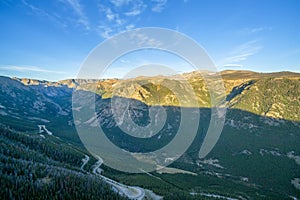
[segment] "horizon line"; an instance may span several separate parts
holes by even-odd
[[[0,77],[5,77],[13,79],[26,79],[39,81],[54,82],[58,82],[68,80],[126,80],[130,79],[146,77],[150,78],[159,77],[170,77],[179,75],[190,74],[194,72],[201,72],[216,73],[220,73],[228,71],[232,71],[239,72],[237,71],[244,72],[250,72],[260,74],[265,74],[282,73],[286,73],[299,74],[300,76],[300,71],[291,71],[287,70],[279,71],[263,71],[265,72],[259,71],[255,71],[243,69],[223,69],[225,70],[217,71],[217,72],[205,70],[196,70],[187,72],[183,72],[171,75],[164,75],[160,74],[152,76],[143,75],[139,75],[134,77],[128,77],[124,79],[123,78],[113,77],[93,78],[83,78],[73,77],[61,79],[54,80],[50,80],[37,78],[23,77],[17,76],[1,75],[0,73]]]

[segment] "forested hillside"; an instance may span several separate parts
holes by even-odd
[[[112,191],[111,187],[96,176],[80,169],[84,155],[83,153],[51,136],[41,136],[37,134],[17,132],[1,126],[0,131],[0,184],[1,188],[0,195],[0,199],[90,199],[125,199]]]

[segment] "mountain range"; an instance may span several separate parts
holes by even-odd
[[[167,144],[174,138],[179,127],[179,120],[181,116],[181,109],[197,108],[200,112],[200,119],[197,134],[191,145],[179,159],[163,170],[159,170],[146,174],[127,174],[104,166],[104,175],[124,184],[134,185],[149,189],[167,199],[213,199],[217,198],[238,199],[277,199],[300,198],[300,74],[291,72],[261,73],[246,71],[227,70],[220,73],[224,86],[224,93],[219,97],[225,100],[219,105],[212,104],[211,97],[205,76],[215,76],[209,72],[197,71],[170,77],[161,76],[151,77],[138,77],[130,79],[105,79],[101,80],[87,79],[72,79],[55,82],[44,81],[22,78],[0,77],[0,112],[1,140],[5,142],[1,143],[1,175],[15,184],[16,180],[10,177],[17,177],[21,175],[7,172],[6,159],[14,159],[9,167],[13,170],[23,162],[31,161],[53,166],[60,166],[69,170],[70,176],[78,176],[79,172],[85,174],[92,170],[92,166],[85,167],[87,172],[80,171],[80,158],[89,154],[84,147],[77,133],[75,125],[86,124],[93,126],[98,123],[105,131],[107,136],[115,145],[132,152],[149,152],[161,148]],[[151,108],[161,106],[166,110],[167,116],[166,122],[157,134],[151,135],[146,139],[133,137],[125,133],[120,127],[120,122],[113,117],[111,102],[115,99],[120,99],[121,104],[128,105],[128,114],[137,125],[145,126],[149,124]],[[204,158],[199,158],[199,150],[207,133],[209,123],[211,119],[212,109],[217,106],[227,109],[224,126],[219,140],[211,152]],[[96,118],[79,121],[74,120],[73,113],[83,109],[72,102],[72,94],[77,91],[96,94]],[[48,150],[35,147],[24,141],[30,140],[46,146],[54,142],[57,148],[66,154],[70,154],[70,161],[63,160],[53,152],[47,154]],[[47,187],[43,182],[56,183],[57,176],[43,171],[33,182]],[[190,86],[194,92],[196,101],[190,101],[189,96],[185,96],[186,84]],[[177,88],[185,102],[183,107],[174,91],[169,88]],[[11,190],[1,195],[21,195]],[[4,152],[9,146],[12,153]],[[49,159],[36,159],[47,155]],[[133,127],[125,127],[130,131]],[[16,148],[21,143],[20,149]],[[84,179],[89,179],[88,174]],[[11,135],[17,135],[13,139]]]

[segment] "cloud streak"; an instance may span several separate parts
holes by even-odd
[[[238,33],[244,35],[255,34],[265,31],[270,31],[274,28],[266,26],[265,26],[261,26],[259,27],[245,28],[241,30],[238,31]]]
[[[77,15],[78,19],[78,23],[84,26],[86,30],[90,30],[90,28],[89,21],[87,17],[83,11],[82,5],[80,4],[79,0],[64,0],[64,4],[65,3],[70,6],[70,7],[74,12]]]
[[[235,64],[239,62],[247,60],[250,56],[257,54],[262,48],[262,47],[263,46],[259,45],[258,40],[252,40],[238,46],[234,48],[234,50],[230,52],[228,56],[223,60],[222,64],[223,66],[229,64],[227,63],[231,63]]]
[[[153,0],[149,1],[139,0],[109,0],[109,4],[105,4],[105,5],[100,2],[98,7],[102,15],[100,23],[97,27],[97,31],[102,38],[108,38],[115,34],[120,33],[120,32],[133,29],[137,25],[135,25],[140,19],[139,15],[140,17],[147,9],[151,12],[160,12],[166,8],[167,0]]]
[[[48,18],[51,21],[60,26],[65,28],[66,27],[67,27],[66,23],[64,22],[63,21],[58,15],[53,15],[49,13],[43,9],[40,8],[35,6],[34,5],[29,3],[25,0],[22,0],[23,5],[24,5],[28,8],[35,14],[39,16]]]
[[[65,28],[70,28],[75,27],[77,32],[78,27],[84,28],[85,33],[96,33],[105,39],[121,32],[135,28],[142,17],[142,15],[149,12],[158,13],[162,12],[167,6],[167,0],[104,0],[106,1],[98,0],[94,2],[95,11],[98,12],[97,19],[90,20],[93,15],[86,12],[82,0],[59,0],[51,2],[51,7],[55,7],[57,11],[47,12],[52,9],[48,7],[42,7],[42,3],[36,4],[28,3],[28,0],[22,0],[23,5],[30,9],[32,13],[39,17],[43,17]]]
[[[155,12],[160,12],[165,9],[167,2],[167,0],[153,0],[151,1],[155,3],[156,4],[152,7],[152,11]]]
[[[231,64],[226,64],[221,67],[225,68],[243,68],[243,65],[239,64],[233,64],[235,63]]]
[[[35,66],[2,66],[1,65],[0,70],[10,71],[27,72],[38,72],[43,73],[60,74],[67,74],[66,72],[60,71],[49,70]]]

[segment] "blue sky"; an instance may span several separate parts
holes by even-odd
[[[204,47],[217,66],[219,70],[230,69],[250,70],[263,72],[288,70],[300,72],[300,1],[296,0],[230,0],[226,1],[218,0],[55,0],[48,1],[34,0],[0,0],[0,75],[25,77],[52,80],[56,80],[76,77],[82,63],[91,50],[104,40],[122,31],[144,27],[162,27],[179,31],[191,37]],[[173,65],[175,71],[181,72],[188,71],[181,63],[171,56],[160,52],[142,52],[119,60],[107,73],[106,77],[122,77],[124,73],[133,67],[151,62],[160,62],[166,60],[165,64]]]

